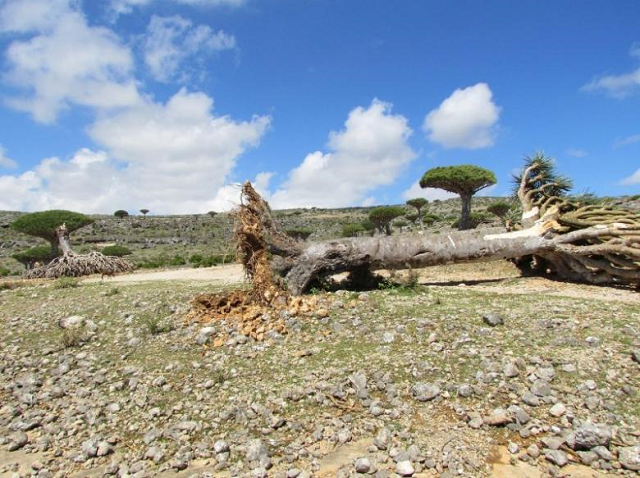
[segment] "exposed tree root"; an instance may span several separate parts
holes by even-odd
[[[87,254],[77,254],[71,248],[68,231],[64,223],[55,230],[58,237],[59,247],[64,255],[57,257],[46,265],[27,270],[22,276],[28,279],[45,278],[57,278],[65,276],[77,277],[94,274],[113,275],[133,270],[133,265],[124,259],[118,257],[106,256],[98,252],[91,252]]]
[[[298,251],[300,247],[295,240],[280,231],[273,220],[269,206],[253,188],[249,182],[243,184],[241,205],[235,213],[235,237],[237,245],[237,254],[244,267],[245,274],[251,282],[251,289],[247,291],[234,291],[227,295],[215,294],[200,294],[194,298],[191,310],[187,316],[187,320],[201,322],[224,321],[228,324],[233,324],[238,332],[259,341],[268,338],[270,330],[282,334],[287,333],[283,316],[312,312],[317,306],[315,298],[292,297],[285,289],[281,278],[276,278],[271,267],[270,258],[273,253],[286,256]],[[214,343],[221,344],[222,336],[219,336]]]
[[[45,278],[57,278],[65,276],[77,277],[94,274],[99,274],[112,275],[131,271],[133,267],[129,262],[121,258],[106,256],[98,252],[91,252],[87,254],[77,254],[72,251],[56,258],[46,265],[25,271],[23,277],[28,279]]]

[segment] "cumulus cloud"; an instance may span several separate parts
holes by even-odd
[[[368,108],[358,107],[350,112],[342,131],[329,133],[328,152],[317,151],[306,156],[302,163],[291,171],[287,180],[275,192],[270,199],[273,206],[279,208],[306,207],[340,207],[359,204],[377,187],[391,184],[416,155],[409,145],[408,140],[412,132],[403,116],[391,113],[391,105],[375,99]]]
[[[447,148],[454,148],[477,149],[489,147],[494,144],[497,124],[501,108],[494,103],[492,91],[486,83],[480,83],[463,89],[457,89],[436,108],[425,117],[423,128],[430,140]]]
[[[245,150],[258,144],[270,122],[270,117],[256,116],[249,121],[237,121],[225,116],[215,116],[212,112],[214,100],[202,93],[190,93],[183,89],[164,104],[148,101],[122,112],[99,118],[88,131],[91,137],[106,150],[102,151],[80,150],[68,161],[57,158],[45,159],[31,171],[19,176],[0,176],[0,208],[27,210],[50,208],[76,209],[85,212],[111,212],[116,209],[135,209],[145,207],[160,213],[193,213],[224,209],[219,191],[225,185],[238,158]]]
[[[0,167],[5,168],[10,168],[12,169],[17,167],[17,162],[10,158],[6,156],[6,153],[4,148],[0,144]]]
[[[639,91],[640,89],[640,67],[630,72],[617,75],[603,75],[595,78],[581,88],[583,91],[598,92],[602,92],[609,96],[621,99]],[[630,56],[640,58],[640,43],[636,42],[632,44],[629,52]]]
[[[636,185],[640,184],[640,169],[638,169],[630,176],[622,180],[621,183],[623,185]]]
[[[173,80],[181,72],[182,80],[188,77],[181,66],[184,61],[197,55],[233,49],[236,45],[235,37],[222,31],[216,32],[206,25],[193,26],[192,22],[178,15],[170,17],[161,17],[153,15],[149,24],[143,45],[145,63],[154,78],[159,81],[166,82]]]
[[[26,37],[12,42],[7,49],[4,80],[23,94],[9,100],[10,106],[30,113],[37,121],[48,123],[55,121],[60,111],[73,105],[78,105],[104,109],[133,105],[141,100],[132,74],[133,62],[131,52],[114,33],[105,28],[89,25],[83,13],[67,0],[8,0],[0,8],[0,33],[19,33]]]

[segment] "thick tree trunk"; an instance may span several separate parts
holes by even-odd
[[[56,233],[58,240],[59,250],[61,250],[63,255],[69,255],[72,251],[68,230],[64,224],[56,229]]]
[[[462,230],[467,230],[471,228],[471,205],[472,195],[461,195],[462,204],[462,208],[461,215],[459,223],[459,230],[464,231]]]
[[[466,232],[447,235],[419,236],[381,236],[370,238],[358,238],[336,241],[330,241],[312,244],[296,260],[286,275],[288,289],[295,294],[303,293],[316,277],[365,268],[372,270],[379,269],[390,269],[417,268],[444,264],[464,262],[479,262],[515,258],[539,253],[543,251],[553,251],[555,243],[536,234],[527,234],[513,233],[484,236],[475,232]]]

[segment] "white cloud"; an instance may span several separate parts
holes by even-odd
[[[186,5],[208,7],[235,7],[242,6],[245,2],[245,0],[165,0],[169,3],[173,2],[177,4]],[[111,0],[109,8],[115,15],[128,14],[132,12],[134,8],[148,5],[157,0]]]
[[[270,199],[271,204],[278,208],[305,207],[339,207],[359,204],[367,197],[368,193],[378,187],[392,183],[404,168],[417,156],[409,145],[408,140],[412,132],[403,116],[391,114],[391,105],[375,99],[368,108],[358,107],[351,111],[346,121],[344,130],[330,133],[327,153],[317,151],[308,155],[299,166],[291,171],[286,182],[280,186]]]
[[[623,185],[636,185],[640,184],[640,169],[638,169],[630,176],[622,180],[621,183]]]
[[[614,142],[613,147],[617,149],[618,148],[630,145],[635,143],[640,142],[640,133],[632,135],[622,138],[617,138]]]
[[[435,109],[430,112],[425,118],[423,128],[431,141],[438,143],[447,148],[454,148],[477,149],[489,147],[494,144],[497,124],[501,108],[494,103],[492,98],[493,94],[486,83],[479,83],[464,89],[457,89]]]
[[[4,80],[25,94],[12,98],[8,101],[10,106],[30,113],[38,121],[48,123],[55,121],[60,111],[72,105],[78,105],[96,108],[114,108],[133,105],[141,100],[132,74],[133,62],[130,50],[108,29],[89,25],[83,13],[75,8],[76,2],[56,0],[50,2],[41,0],[9,0],[0,7],[0,32],[28,34],[28,38],[13,41],[6,50],[7,69],[4,74]]]
[[[458,195],[446,191],[441,189],[433,188],[421,188],[418,180],[402,193],[402,197],[407,200],[416,198],[421,197],[431,201],[436,199],[443,200],[458,197]]]
[[[637,91],[640,86],[640,67],[632,72],[618,75],[608,75],[597,78],[581,88],[586,91],[601,91],[610,96],[617,98],[623,98],[628,96]]]
[[[590,82],[581,88],[584,91],[588,91],[603,92],[609,96],[621,99],[639,91],[640,89],[640,67],[633,71],[617,75],[605,75],[595,78]],[[629,53],[632,57],[636,57],[640,58],[640,43],[636,42],[631,45]]]
[[[235,37],[227,34],[222,31],[214,32],[208,25],[193,26],[192,22],[178,15],[170,17],[160,17],[154,15],[149,23],[143,46],[145,63],[156,80],[166,82],[176,78],[178,72],[181,72],[182,79],[188,77],[181,66],[185,60],[198,55],[220,51],[234,49],[236,45]]]
[[[10,168],[12,169],[17,167],[17,162],[10,158],[6,156],[6,153],[4,148],[0,145],[0,167],[5,168]]]
[[[574,148],[570,148],[566,150],[566,154],[573,157],[580,158],[584,157],[588,155],[588,151],[582,149]]]
[[[109,213],[116,209],[138,209],[144,206],[158,213],[193,213],[225,209],[219,191],[225,185],[238,158],[246,149],[257,145],[269,125],[270,118],[256,116],[249,121],[239,122],[225,116],[212,115],[213,99],[202,93],[189,93],[182,89],[165,104],[153,103],[149,101],[120,113],[102,117],[93,124],[89,131],[91,136],[105,151],[80,150],[68,161],[53,158],[45,159],[34,169],[20,176],[0,176],[0,209],[35,210],[49,208],[75,209],[84,212],[100,212]],[[257,179],[268,183],[268,174]]]

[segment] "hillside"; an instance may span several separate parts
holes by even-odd
[[[133,252],[129,259],[141,267],[174,266],[185,265],[194,254],[208,256],[235,253],[232,240],[233,220],[229,213],[220,213],[212,217],[206,214],[160,216],[132,216],[122,219],[106,215],[91,215],[96,222],[72,234],[72,243],[79,252],[98,250],[108,244],[117,244],[126,246]],[[344,224],[361,222],[366,219],[372,207],[329,209],[316,208],[279,210],[274,213],[283,230],[298,228],[310,228],[313,232],[308,240],[313,241],[339,237]],[[21,213],[0,211],[0,268],[4,267],[14,274],[19,274],[24,268],[10,256],[28,248],[45,242],[13,231],[9,226]],[[429,202],[428,211],[438,217],[437,221],[427,228],[427,233],[436,233],[451,229],[451,224],[459,216],[460,202],[456,199]],[[622,198],[602,198],[608,203],[640,210],[640,199]],[[476,197],[473,204],[473,212],[486,213],[487,205],[505,198]],[[420,229],[416,225],[408,224],[394,229],[396,233],[413,233]],[[499,220],[487,213],[490,222],[480,227],[500,227]],[[416,211],[404,205],[408,213]]]

